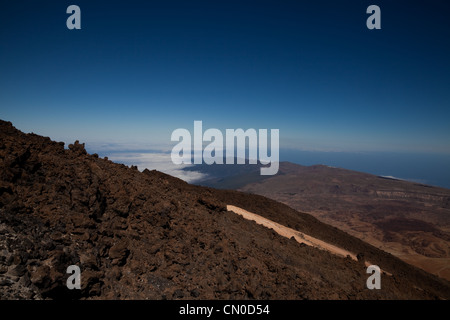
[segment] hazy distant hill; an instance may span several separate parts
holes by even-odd
[[[393,254],[408,262],[450,280],[450,190],[426,185],[337,168],[320,165],[310,166],[302,166],[282,161],[278,175],[272,176],[260,176],[256,168],[239,174],[214,178],[199,182],[199,184],[221,188],[230,188],[262,195],[284,203],[299,211],[308,212],[323,221]],[[197,166],[190,170],[203,169]],[[215,176],[211,169],[209,175]]]
[[[196,165],[183,168],[185,171],[200,172],[208,175],[203,179],[198,181],[194,184],[222,189],[237,189],[248,184],[248,183],[261,181],[270,176],[261,175],[260,172],[261,164],[252,165],[247,163],[245,164],[236,164],[236,159],[233,164],[213,164],[209,165],[205,164]]]

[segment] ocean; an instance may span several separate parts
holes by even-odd
[[[287,161],[302,165],[309,165],[320,164],[363,172],[369,173],[381,176],[387,176],[430,185],[448,188],[450,189],[450,155],[434,154],[401,153],[387,152],[366,152],[362,153],[340,152],[323,152],[309,151],[287,150],[280,150],[280,161]]]

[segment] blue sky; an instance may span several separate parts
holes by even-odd
[[[450,34],[449,3],[445,1],[277,1],[78,1],[7,1],[0,4],[0,118],[11,121],[21,130],[49,136],[53,139],[69,142],[79,139],[94,147],[107,144],[132,149],[169,149],[175,144],[170,141],[171,132],[177,128],[193,129],[193,120],[202,120],[204,128],[280,128],[280,148],[288,149],[355,152],[380,151],[450,154]],[[81,7],[81,30],[68,30],[66,8],[73,3]],[[366,8],[373,3],[381,7],[381,30],[368,30]]]

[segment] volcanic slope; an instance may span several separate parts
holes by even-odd
[[[50,138],[20,132],[8,122],[0,121],[0,299],[84,298],[91,299],[423,299],[450,298],[450,284],[406,263],[308,215],[261,196],[189,185],[181,180],[156,171],[139,170],[85,153],[84,145],[76,142],[65,149],[63,143],[53,142]],[[361,261],[342,257],[286,238],[267,228],[226,209],[228,205],[233,205],[357,254]],[[377,264],[393,276],[382,275],[382,290],[370,290],[365,287],[367,278],[365,260]],[[81,270],[81,290],[68,290],[66,268],[77,264]]]
[[[241,191],[258,194],[286,204],[297,210],[311,214],[325,223],[336,227],[402,259],[407,262],[450,281],[450,190],[422,184],[321,165],[305,166],[281,162],[279,174],[272,176],[257,177],[254,172],[208,181],[211,186],[236,188]]]

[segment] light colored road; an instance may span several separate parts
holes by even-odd
[[[265,218],[261,216],[247,211],[241,208],[231,205],[227,205],[227,210],[234,212],[242,216],[246,219],[254,221],[257,223],[273,230],[282,236],[289,238],[294,237],[297,242],[302,243],[306,245],[315,247],[329,252],[336,255],[344,257],[349,256],[354,260],[357,261],[356,255],[346,250],[333,245],[298,231],[287,227]]]

